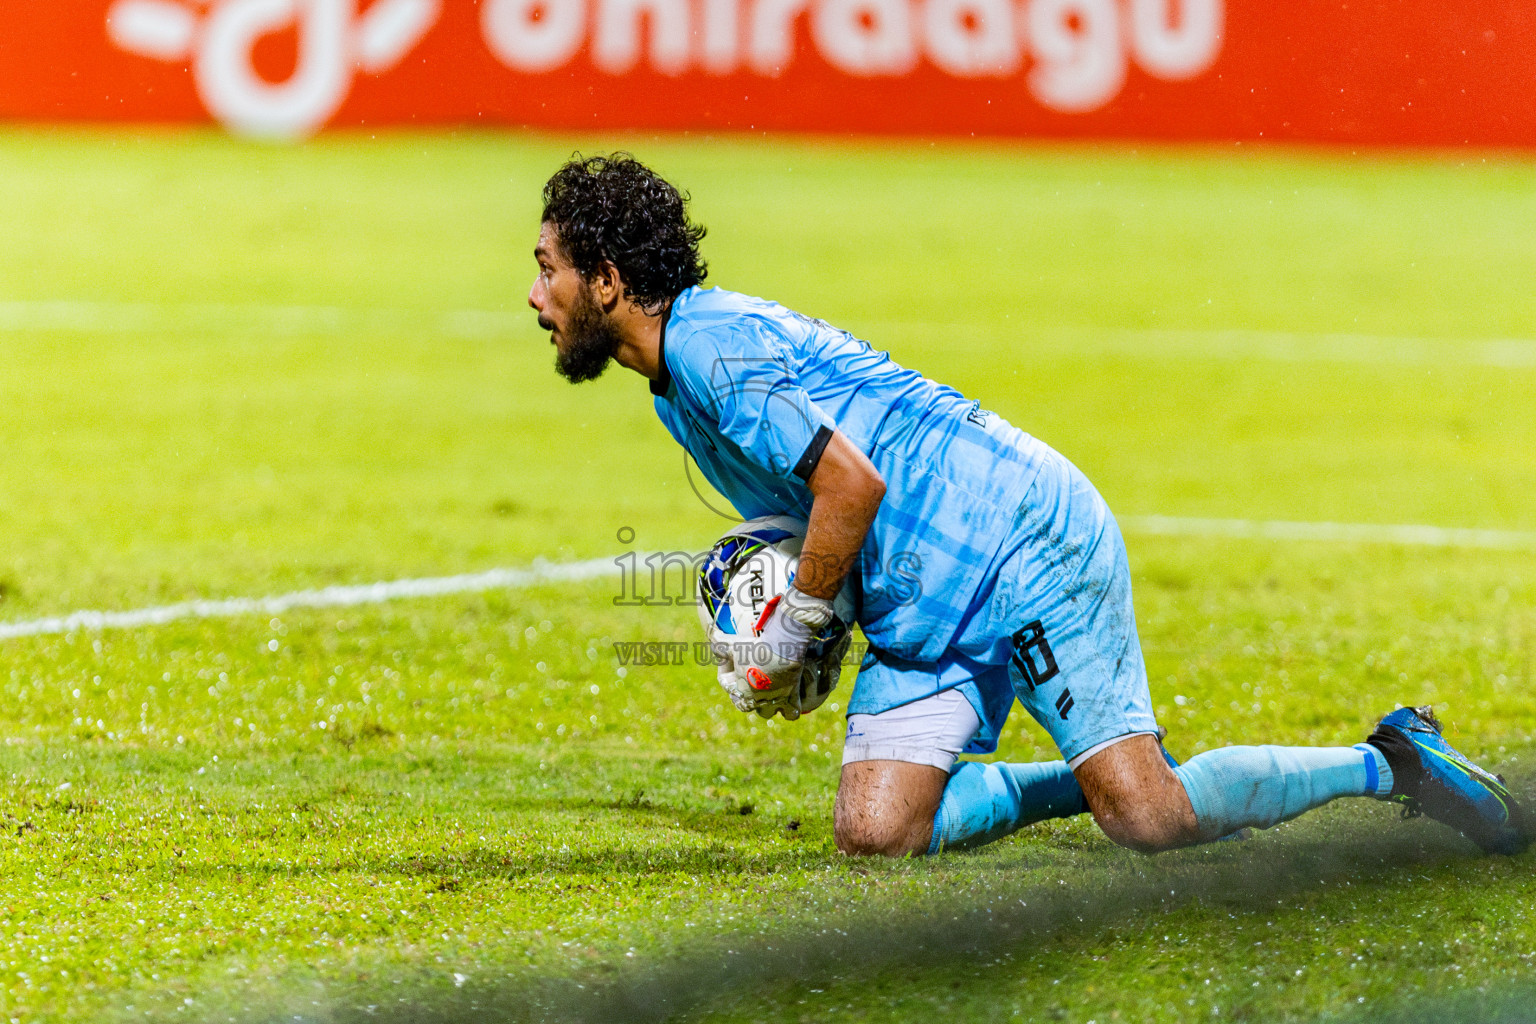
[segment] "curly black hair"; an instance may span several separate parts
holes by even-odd
[[[577,153],[550,178],[543,190],[543,221],[553,224],[564,253],[582,276],[590,278],[604,260],[614,263],[624,283],[624,296],[652,314],[659,311],[680,292],[705,280],[708,266],[698,252],[706,229],[689,221],[686,209],[688,197],[628,153],[619,152],[606,156],[582,157]]]

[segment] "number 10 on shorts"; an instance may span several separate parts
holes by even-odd
[[[1051,648],[1046,638],[1043,624],[1039,619],[1027,624],[1012,634],[1013,652],[1010,660],[1032,691],[1038,686],[1056,676],[1059,670]]]

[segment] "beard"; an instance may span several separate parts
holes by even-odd
[[[573,384],[595,380],[605,372],[617,352],[621,339],[614,325],[603,313],[587,288],[583,287],[579,292],[566,329],[567,347],[557,349],[555,365],[558,373]]]

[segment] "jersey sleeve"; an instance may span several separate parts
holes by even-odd
[[[667,355],[670,371],[687,400],[715,421],[721,434],[736,444],[756,464],[781,478],[808,481],[835,429],[835,423],[812,399],[791,370],[786,345],[756,325],[723,332],[697,332]]]

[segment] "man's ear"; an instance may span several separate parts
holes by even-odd
[[[606,312],[611,312],[623,297],[624,285],[616,265],[610,261],[606,260],[599,263],[591,278],[591,289],[600,307]]]

